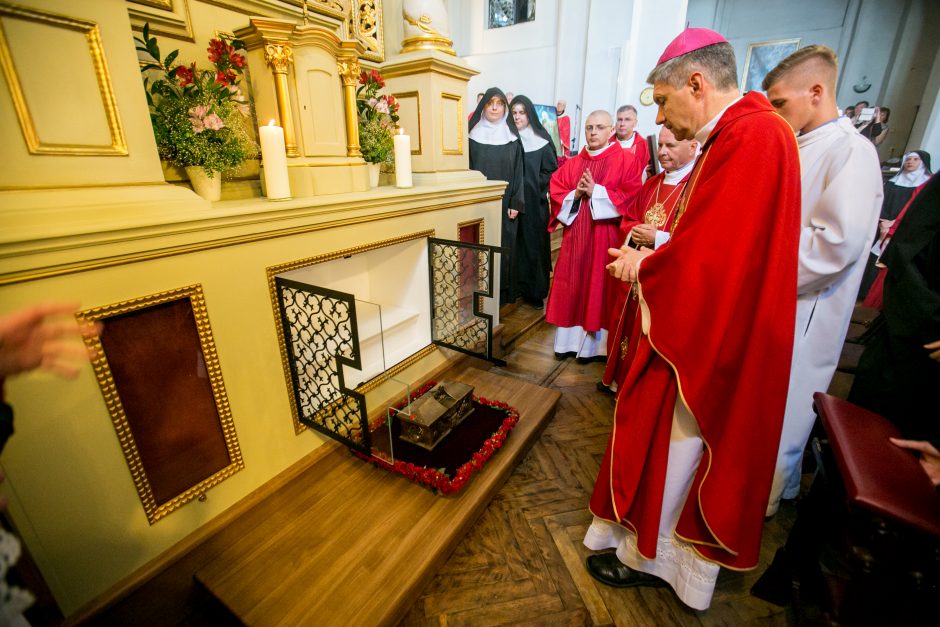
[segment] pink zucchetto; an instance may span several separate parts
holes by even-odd
[[[658,65],[675,58],[710,45],[721,43],[728,43],[726,39],[720,34],[712,30],[704,28],[685,28],[667,47],[658,61]]]

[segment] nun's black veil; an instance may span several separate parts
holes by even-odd
[[[513,123],[508,102],[504,93],[498,87],[491,87],[485,92],[483,97],[477,105],[475,110],[468,123],[468,130],[472,130],[480,120],[483,115],[483,112],[486,105],[494,96],[500,98],[503,102],[506,108],[507,113],[506,120],[507,125],[513,134],[518,137],[518,131]]]
[[[557,149],[554,141],[551,136],[541,123],[535,110],[532,101],[527,97],[523,95],[514,96],[509,108],[511,119],[512,115],[512,108],[517,104],[523,104],[529,123],[535,134],[547,140]]]

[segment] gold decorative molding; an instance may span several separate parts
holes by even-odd
[[[286,382],[295,434],[301,433],[307,428],[299,421],[299,409],[296,404],[292,388],[292,378],[286,341],[279,310],[275,277],[279,274],[397,244],[422,238],[435,237],[435,231],[431,229],[358,246],[283,263],[266,268],[267,281],[274,315],[276,333]],[[407,367],[424,355],[425,348],[375,378],[365,382],[356,388],[360,393],[366,393]]]
[[[126,140],[120,119],[97,23],[20,6],[0,4],[0,65],[9,87],[15,110],[29,153],[36,155],[99,156],[127,156],[128,152]],[[9,46],[3,25],[3,18],[25,20],[56,28],[71,30],[84,34],[99,90],[110,136],[110,145],[61,144],[42,142],[38,136]]]
[[[126,0],[128,13],[133,31],[141,31],[146,23],[150,23],[150,33],[190,42],[195,42],[188,2],[188,0]]]
[[[97,354],[92,365],[133,480],[148,520],[152,524],[208,490],[244,467],[243,461],[221,372],[201,285],[197,284],[77,312],[76,317],[81,321],[93,322],[183,299],[190,301],[206,369],[230,462],[227,466],[162,504],[157,504],[114,379],[98,335],[85,337],[85,344]]]
[[[361,70],[358,60],[351,57],[339,57],[337,63],[338,72],[342,82],[344,97],[344,109],[346,125],[347,145],[347,157],[361,157],[358,129],[358,113],[356,99],[356,87]]]
[[[382,68],[382,74],[385,79],[419,74],[434,73],[464,81],[468,81],[480,72],[468,66],[438,58],[423,58],[387,65]]]
[[[479,235],[477,244],[485,244],[484,228],[485,226],[483,217],[457,223],[457,240],[460,240],[460,230],[464,227],[479,224]]]
[[[444,146],[445,128],[447,121],[445,117],[443,107],[441,114],[441,146],[442,154],[447,155],[463,155],[463,129],[466,124],[466,121],[463,115],[462,102],[462,98],[460,95],[445,93],[441,92],[441,96],[442,100],[449,100],[456,101],[456,117],[455,121],[456,143],[456,148],[449,148]]]
[[[382,25],[382,0],[353,0],[350,9],[352,13],[351,17],[352,35],[361,42],[365,49],[362,58],[378,62],[383,62],[385,58],[384,43],[384,29]]]
[[[505,184],[500,181],[498,192],[492,195],[471,198],[420,207],[410,206],[367,216],[339,219],[316,224],[223,238],[213,241],[166,247],[160,250],[121,254],[112,256],[0,274],[0,286],[15,284],[153,260],[279,238],[376,221],[414,215],[421,213],[502,200]],[[364,208],[362,199],[339,205],[330,212],[343,214]],[[397,205],[406,201],[408,197],[396,196],[383,199],[368,206]],[[444,200],[452,198],[454,191],[448,190],[425,197]]]
[[[403,99],[413,98],[416,100],[417,118],[417,147],[411,150],[411,155],[422,155],[423,145],[421,131],[421,118],[420,95],[420,91],[409,91],[411,92],[392,93],[393,97],[400,101]]]
[[[293,54],[290,45],[277,43],[267,43],[264,48],[265,52],[264,61],[271,67],[274,77],[276,98],[280,124],[284,131],[286,153],[288,157],[296,157],[300,155],[297,145],[295,129],[293,123],[293,117],[287,73],[290,66],[293,62]]]

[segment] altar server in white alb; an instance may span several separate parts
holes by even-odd
[[[798,50],[783,61],[767,75],[762,85],[772,105],[797,133],[802,170],[802,219],[798,267],[798,295],[793,355],[784,424],[767,515],[776,513],[781,497],[789,499],[799,495],[802,454],[814,422],[813,393],[827,390],[840,355],[876,226],[883,195],[878,157],[873,145],[858,133],[847,118],[839,117],[834,95],[838,67],[836,54],[829,47],[814,45]]]

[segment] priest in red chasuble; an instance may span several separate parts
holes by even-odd
[[[680,196],[688,181],[697,155],[698,144],[694,139],[678,141],[668,128],[662,127],[659,134],[657,155],[662,171],[646,181],[634,205],[621,222],[621,231],[624,235],[626,245],[636,248],[643,247],[657,249],[669,240],[668,226],[673,221]],[[641,334],[638,301],[633,283],[621,282],[608,326],[608,359],[602,382],[612,392],[618,389],[627,373],[634,351],[630,350]]]
[[[648,78],[658,107],[657,123],[664,124],[680,140],[696,139],[703,146],[669,227],[670,241],[658,249],[611,249],[613,276],[636,284],[642,321],[636,352],[618,396],[613,430],[590,503],[595,518],[583,541],[592,550],[616,549],[587,558],[588,571],[597,579],[612,586],[671,586],[683,602],[695,609],[706,609],[710,604],[720,565],[735,569],[751,569],[757,565],[765,509],[771,485],[786,400],[795,321],[797,256],[801,209],[799,156],[794,133],[760,92],[739,96],[733,47],[716,31],[693,28],[684,30],[667,48]]]
[[[606,327],[618,287],[617,282],[605,269],[609,261],[608,248],[619,247],[623,240],[618,226],[640,190],[642,166],[632,154],[609,142],[613,125],[610,115],[604,111],[594,111],[585,122],[586,146],[581,152],[567,160],[552,176],[549,187],[550,203],[549,231],[563,227],[562,243],[546,307],[546,321],[557,326],[554,347],[556,355],[560,358],[572,355],[585,359],[606,356]]]
[[[636,131],[637,119],[637,109],[632,105],[627,104],[618,108],[616,114],[614,137],[610,140],[619,143],[622,148],[631,152],[641,162],[644,173],[650,161],[649,147],[644,137]]]

